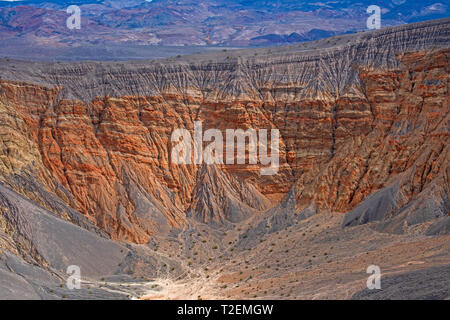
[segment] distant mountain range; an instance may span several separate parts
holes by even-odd
[[[379,1],[368,0],[352,1],[303,1],[293,0],[277,1],[257,0],[251,1],[231,0],[207,0],[203,1],[185,0],[174,1],[170,0],[110,0],[98,1],[90,0],[78,1],[52,0],[0,1],[0,55],[44,57],[63,55],[68,50],[77,50],[89,56],[95,56],[96,50],[108,50],[117,56],[118,50],[130,50],[130,46],[198,46],[197,52],[215,46],[235,47],[268,46],[314,40],[335,35],[365,30],[368,16],[366,10],[369,5],[376,4],[382,8],[382,26],[390,26],[433,19],[448,17],[449,6],[438,0],[414,1],[407,0]],[[66,21],[69,16],[66,12],[67,6],[80,5],[82,17],[81,30],[69,30],[66,25]],[[177,50],[175,54],[193,51]],[[86,54],[87,48],[95,53]]]

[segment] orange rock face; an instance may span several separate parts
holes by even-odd
[[[336,149],[334,157],[326,164],[300,177],[296,184],[296,189],[299,207],[303,208],[314,202],[319,209],[328,209],[339,212],[346,212],[358,205],[370,194],[397,181],[401,190],[401,204],[405,205],[431,185],[436,185],[445,195],[449,189],[448,179],[449,161],[449,133],[448,50],[434,53],[417,52],[400,56],[401,66],[395,70],[361,70],[360,75],[367,99],[360,102],[369,106],[371,110],[366,129],[359,134],[344,140]]]
[[[230,206],[241,208],[246,213],[234,215],[236,221],[267,209],[281,199],[294,185],[299,211],[313,203],[317,209],[345,212],[355,207],[370,194],[397,179],[401,188],[405,204],[433,182],[448,192],[448,163],[449,93],[448,50],[406,54],[398,57],[401,62],[397,68],[378,68],[358,67],[359,80],[336,92],[326,88],[295,95],[300,82],[275,83],[267,82],[260,90],[263,100],[252,94],[223,99],[216,95],[204,97],[191,87],[184,96],[170,89],[158,95],[140,95],[113,97],[98,97],[88,103],[76,100],[59,98],[61,87],[50,89],[43,86],[0,80],[0,176],[2,181],[30,197],[35,197],[13,183],[10,176],[29,174],[36,178],[43,187],[86,216],[114,239],[144,243],[155,233],[162,233],[185,225],[188,213],[206,222],[227,220]],[[193,133],[194,121],[203,121],[203,129],[280,129],[280,168],[275,176],[260,176],[261,165],[222,165],[207,171],[200,165],[178,165],[171,162],[171,135],[174,129],[185,128]]]

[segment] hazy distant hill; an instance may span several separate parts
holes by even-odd
[[[92,46],[98,49],[113,52],[116,56],[119,49],[129,51],[131,46],[200,46],[200,51],[209,46],[266,46],[307,41],[350,32],[365,30],[368,16],[366,10],[369,5],[373,4],[373,0],[349,1],[300,1],[296,0],[274,1],[258,0],[252,1],[226,0],[207,0],[203,1],[185,0],[176,1],[166,0],[109,0],[101,1],[30,0],[26,1],[0,1],[0,55],[8,55],[13,57],[17,54],[24,55],[28,48],[33,48],[33,56],[55,57],[67,55],[67,49],[72,53],[68,55],[91,56],[96,59],[95,54],[88,53]],[[438,0],[415,1],[395,0],[393,1],[376,1],[382,9],[382,26],[389,26],[439,18],[448,17],[448,5]],[[82,11],[82,23],[81,30],[69,30],[66,26],[66,20],[69,16],[65,11],[68,5],[78,4]],[[144,56],[167,56],[158,51],[150,53],[146,52]],[[132,57],[141,56],[135,49]],[[53,49],[55,54],[47,51]]]

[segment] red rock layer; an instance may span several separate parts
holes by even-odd
[[[409,200],[438,175],[445,175],[444,183],[448,186],[448,50],[430,53],[420,52],[401,56],[402,66],[393,70],[359,68],[361,84],[348,85],[341,90],[311,90],[299,96],[295,93],[301,82],[283,83],[269,83],[260,89],[265,101],[242,94],[235,101],[205,98],[193,91],[185,96],[168,92],[158,96],[131,96],[97,98],[90,103],[58,99],[59,88],[52,89],[23,83],[0,81],[1,96],[0,165],[2,180],[7,181],[9,175],[30,172],[38,176],[43,185],[70,205],[84,214],[115,239],[144,243],[155,233],[184,224],[187,210],[202,206],[202,215],[207,211],[194,195],[203,193],[197,188],[202,176],[197,173],[201,166],[172,164],[170,159],[172,146],[170,136],[174,129],[186,128],[192,132],[194,121],[203,121],[204,130],[210,128],[227,129],[242,128],[267,129],[276,128],[281,131],[279,173],[272,176],[260,176],[260,165],[225,165],[220,167],[235,179],[243,182],[274,202],[282,198],[295,182],[299,210],[313,202],[317,208],[346,212],[362,201],[366,196],[389,183],[398,174],[408,172],[402,185]],[[268,200],[258,198],[256,211],[269,207]],[[207,178],[215,177],[227,175],[215,174]]]
[[[400,56],[402,64],[398,70],[361,70],[360,74],[367,103],[370,108],[372,118],[367,124],[367,132],[361,131],[361,135],[350,137],[338,147],[333,158],[326,164],[315,168],[298,179],[296,189],[299,208],[303,208],[314,202],[319,209],[329,209],[339,212],[346,212],[358,205],[370,194],[394,182],[399,182],[403,206],[435,181],[448,195],[449,185],[449,77],[448,67],[449,50],[432,53],[419,52]]]

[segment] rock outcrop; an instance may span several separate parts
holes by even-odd
[[[48,64],[0,60],[0,179],[4,184],[67,220],[102,230],[114,239],[145,243],[155,234],[166,234],[173,228],[181,228],[191,216],[205,222],[238,222],[271,207],[293,190],[297,210],[347,212],[352,210],[344,224],[349,225],[390,218],[402,212],[411,224],[448,214],[448,125],[450,20],[446,19],[356,35],[349,43],[328,49],[306,51],[290,47],[263,54],[240,51],[184,58],[179,61],[112,63],[78,63]],[[195,121],[202,121],[204,129],[280,129],[280,167],[276,175],[260,176],[261,164],[225,165],[221,168],[174,164],[171,160],[171,132],[182,127],[193,133]],[[395,187],[385,211],[374,214],[356,207],[364,201],[377,200],[376,190]],[[415,213],[422,203],[421,199],[428,199],[431,213],[420,217]],[[87,221],[81,219],[77,212],[81,212]]]

